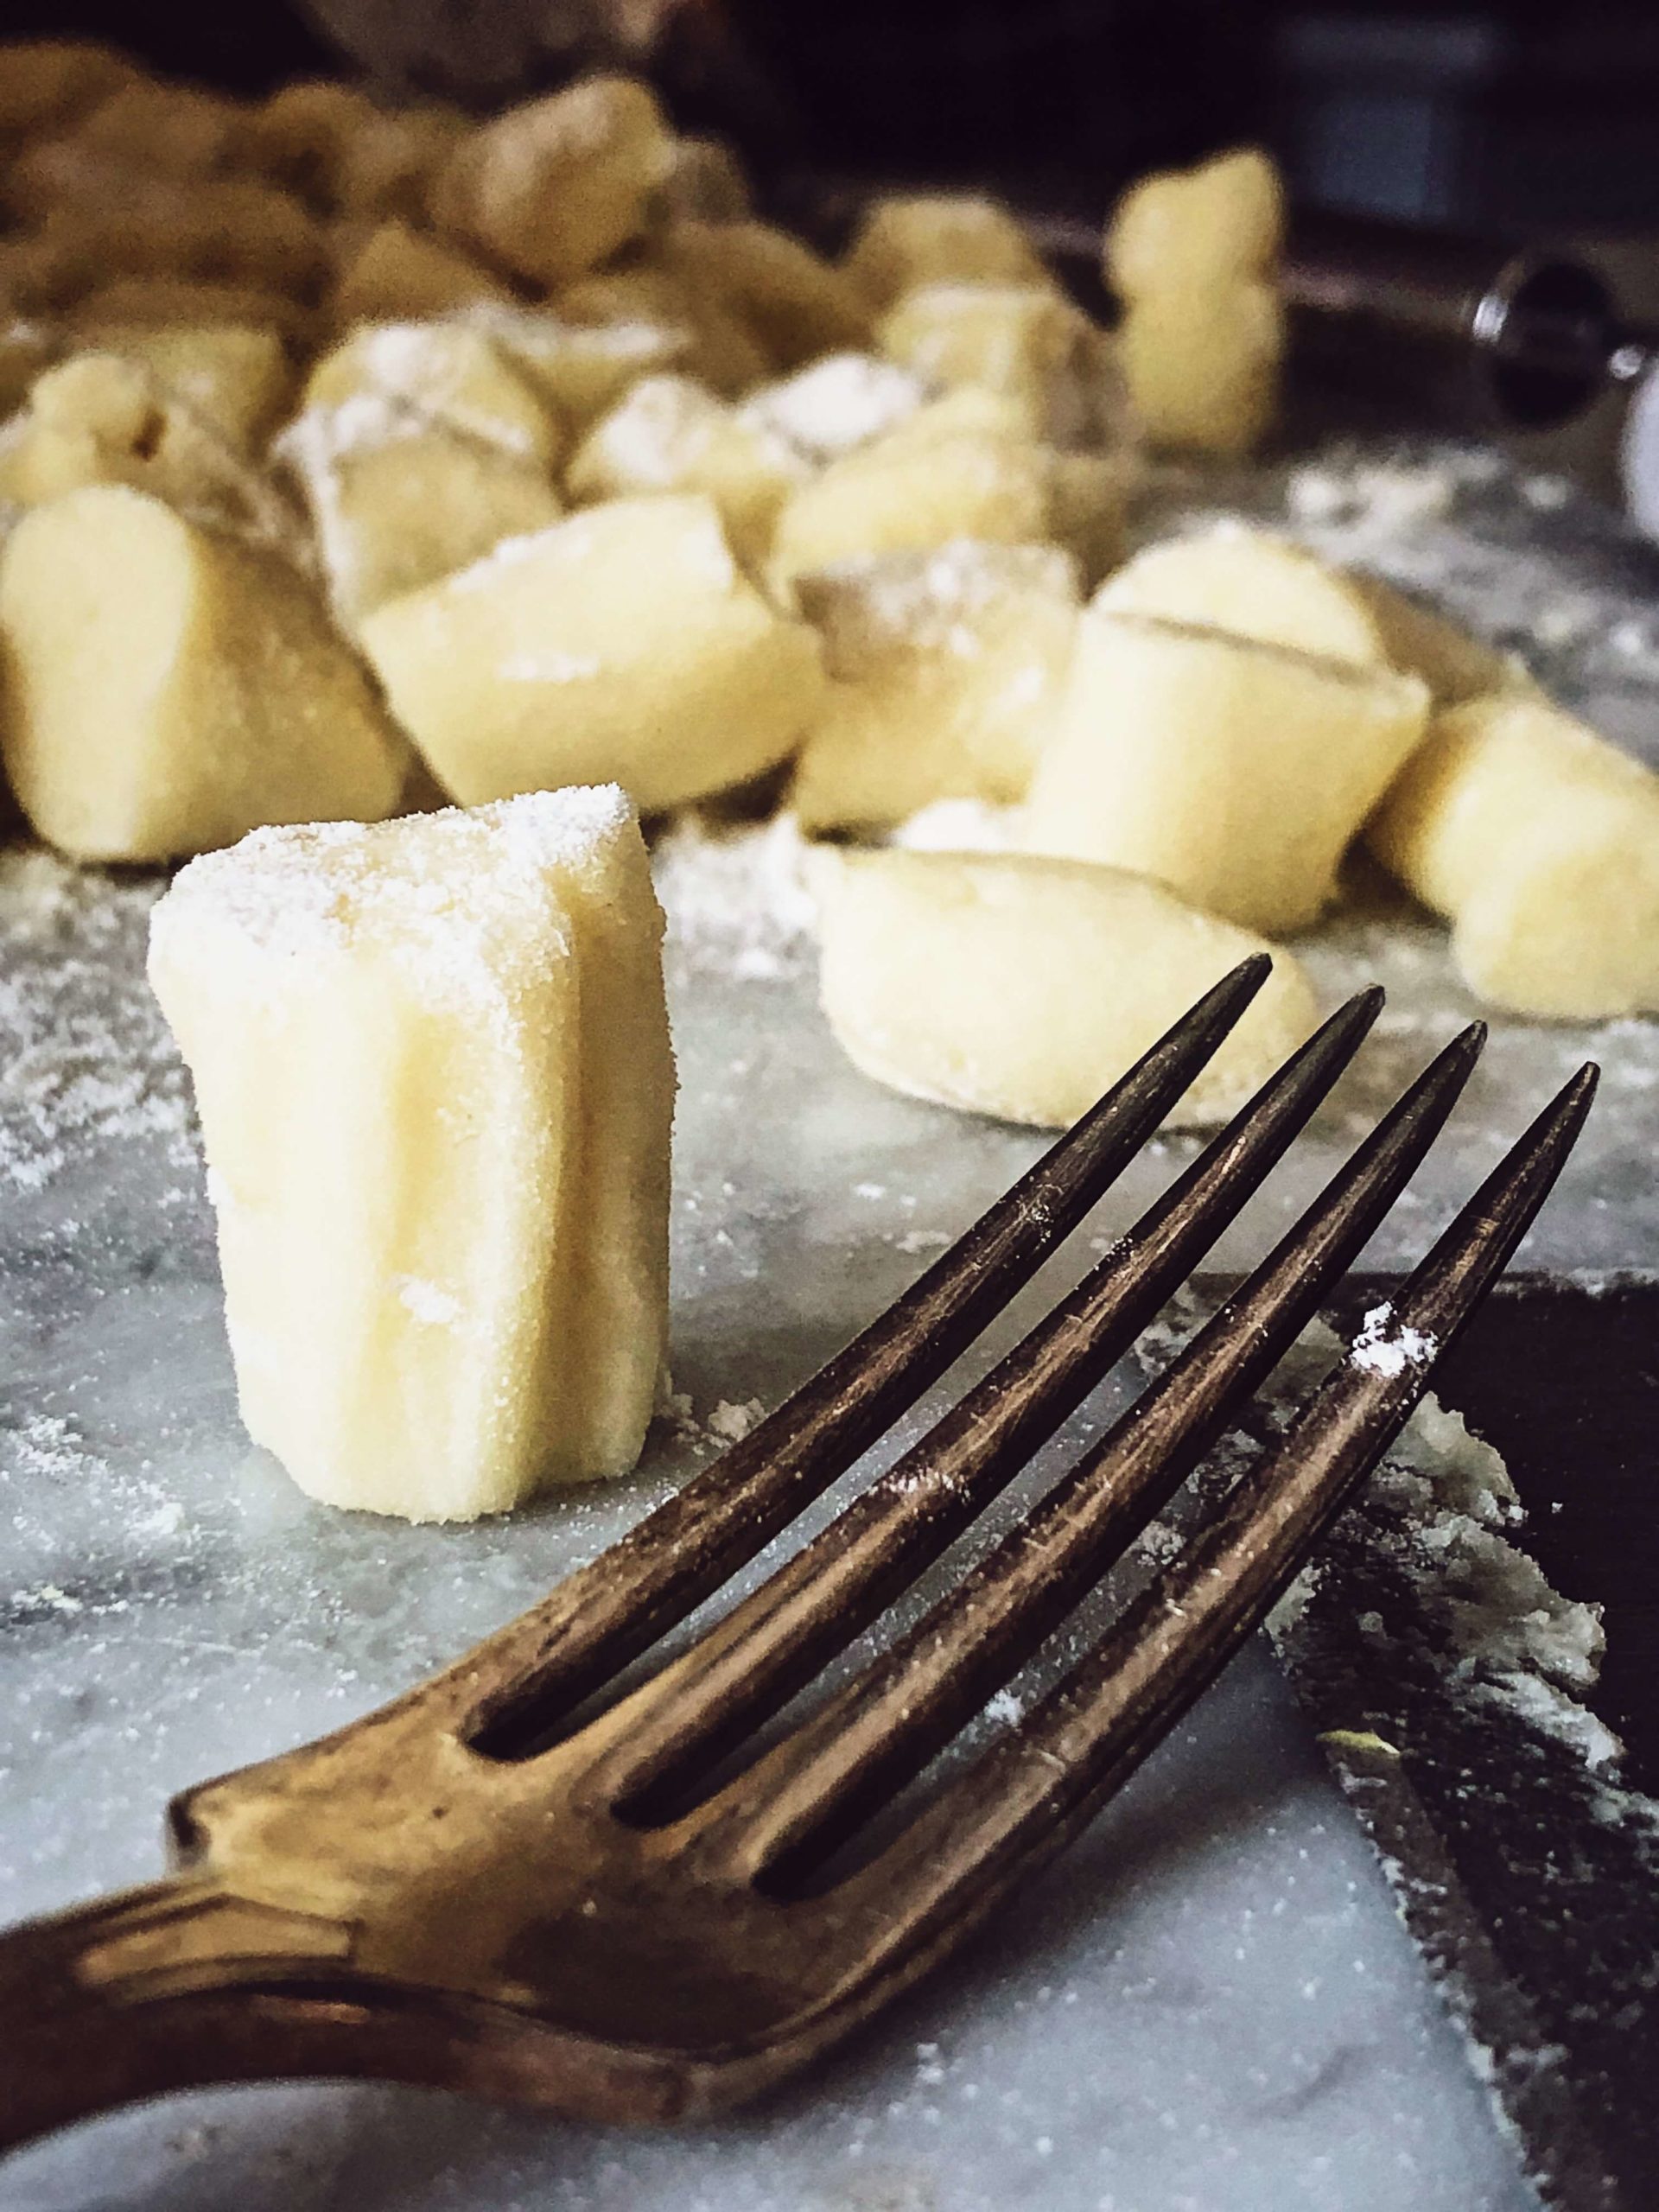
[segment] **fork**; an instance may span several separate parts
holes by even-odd
[[[1116,1179],[1238,1019],[1268,971],[1261,956],[1226,976],[885,1313],[795,1395],[603,1555],[444,1672],[327,1738],[188,1789],[169,1807],[170,1877],[16,1929],[0,1941],[0,2145],[173,2088],[261,2078],[362,2076],[449,2086],[594,2120],[668,2121],[730,2106],[802,2067],[925,1974],[1078,1830],[1180,1716],[1288,1586],[1319,1531],[1395,1436],[1546,1196],[1587,1113],[1598,1071],[1586,1065],[1529,1129],[1287,1427],[1054,1687],[968,1762],[933,1765],[1165,1506],[1293,1344],[1427,1152],[1477,1060],[1484,1030],[1463,1031],[1404,1093],[1287,1234],[1124,1414],[926,1612],[837,1687],[819,1675],[953,1544],[1133,1344],[1287,1149],[1357,1052],[1383,998],[1370,989],[1330,1018],[1053,1310],[815,1536],[688,1646],[642,1674],[635,1666],[875,1443],[982,1332]]]

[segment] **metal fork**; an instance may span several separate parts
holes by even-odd
[[[97,2110],[184,2086],[268,2077],[369,2076],[451,2086],[594,2119],[664,2121],[728,2106],[799,2068],[912,1984],[1076,1832],[1192,1701],[1288,1584],[1319,1529],[1388,1445],[1546,1196],[1586,1114],[1597,1073],[1587,1065],[1541,1115],[1402,1286],[1376,1351],[1338,1363],[1285,1433],[1062,1680],[970,1763],[923,1775],[1163,1507],[1287,1350],[1427,1153],[1481,1050],[1478,1024],[1438,1055],[1275,1249],[1122,1417],[922,1618],[784,1731],[753,1739],[965,1529],[1133,1344],[1293,1141],[1359,1046],[1382,1001],[1370,990],[1328,1020],[1049,1315],[814,1538],[696,1640],[632,1688],[617,1676],[713,1593],[892,1426],[1067,1236],[1148,1137],[1262,985],[1262,957],[1227,977],[887,1312],[750,1435],[543,1603],[434,1679],[332,1737],[188,1791],[171,1806],[172,1877],[13,1930],[0,1945],[0,2143],[14,2143]]]

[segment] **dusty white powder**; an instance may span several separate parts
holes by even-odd
[[[1439,1350],[1438,1340],[1431,1335],[1397,1323],[1392,1306],[1385,1302],[1368,1311],[1348,1357],[1350,1366],[1386,1377],[1395,1377],[1410,1367],[1425,1367],[1433,1360]]]
[[[667,919],[667,941],[690,969],[744,980],[766,981],[782,973],[799,955],[813,928],[816,909],[804,874],[808,846],[792,814],[784,812],[763,825],[722,830],[689,810],[659,839],[653,854],[653,874]]]
[[[929,388],[909,371],[871,355],[847,352],[829,356],[791,377],[753,392],[739,410],[740,419],[778,436],[808,461],[823,464],[858,448],[914,414],[929,396]]]
[[[395,1286],[399,1301],[417,1321],[432,1327],[453,1328],[460,1319],[463,1310],[458,1299],[439,1285],[422,1278],[406,1275],[397,1278]]]
[[[601,673],[602,664],[596,656],[575,654],[550,648],[511,655],[499,665],[498,676],[505,681],[568,683],[589,679]]]
[[[21,1194],[43,1191],[83,1155],[111,1144],[147,1141],[158,1145],[165,1168],[181,1176],[192,1168],[188,1085],[161,1014],[142,978],[142,947],[160,880],[118,878],[74,867],[40,849],[0,850],[0,1184]]]

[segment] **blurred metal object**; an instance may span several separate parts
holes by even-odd
[[[1321,217],[1297,222],[1285,260],[1281,279],[1292,322],[1294,358],[1321,380],[1386,404],[1409,422],[1496,435],[1556,431],[1582,416],[1611,391],[1643,379],[1659,352],[1659,333],[1628,321],[1604,277],[1571,255],[1478,242],[1357,219]]]

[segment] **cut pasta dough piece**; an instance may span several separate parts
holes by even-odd
[[[362,398],[333,410],[307,410],[285,433],[280,447],[305,490],[334,613],[349,634],[374,607],[467,566],[505,538],[541,530],[558,519],[563,510],[547,469],[535,461],[410,413]]]
[[[86,40],[18,40],[5,44],[3,70],[0,70],[0,138],[23,137],[66,124],[73,116],[112,92],[134,74],[132,66],[113,49]]]
[[[773,543],[772,571],[781,586],[800,575],[861,556],[935,547],[961,537],[1007,543],[1039,542],[1048,536],[1051,506],[1049,456],[1021,428],[1019,410],[999,396],[963,391],[932,404],[872,442],[847,454],[793,493],[779,517]]]
[[[80,859],[157,861],[232,842],[255,825],[339,817],[378,819],[396,807],[409,757],[359,668],[308,587],[277,557],[186,521],[159,500],[124,486],[99,485],[71,493],[23,517],[0,556],[0,646],[4,677],[0,747],[16,798],[41,837]]]
[[[918,287],[943,283],[1054,287],[1053,281],[1018,219],[1000,202],[975,194],[890,196],[875,200],[864,216],[844,262],[845,271],[874,310],[886,310]]]
[[[673,171],[673,141],[656,100],[645,85],[620,77],[594,75],[547,98],[521,105],[461,137],[432,182],[429,209],[440,227],[481,247],[488,257],[522,277],[551,289],[579,278],[641,232],[653,196]]]
[[[1064,683],[1077,620],[1077,587],[1072,563],[1058,549],[957,541],[931,553],[892,555],[833,569],[801,580],[802,610],[823,634],[830,685],[797,765],[790,802],[804,829],[894,824],[940,798],[973,798],[1003,804],[1023,797]]]
[[[0,497],[25,507],[41,506],[86,485],[120,483],[152,493],[192,519],[270,547],[302,566],[309,556],[300,521],[268,479],[142,361],[102,353],[77,355],[36,379],[26,410],[0,432]]]
[[[511,289],[471,257],[395,219],[378,224],[343,260],[328,301],[328,316],[336,329],[344,331],[364,323],[397,323],[447,315],[485,301],[512,305]]]
[[[1247,451],[1258,441],[1274,413],[1285,321],[1274,277],[1283,235],[1283,194],[1276,172],[1266,155],[1247,149],[1215,157],[1188,171],[1156,173],[1129,188],[1114,214],[1106,239],[1105,271],[1124,308],[1118,331],[1118,355],[1135,414],[1154,446],[1233,454]]]
[[[307,407],[334,409],[364,397],[410,410],[427,420],[550,468],[560,454],[563,429],[543,399],[485,330],[461,323],[416,322],[360,327],[316,363],[305,390]]]
[[[264,831],[183,871],[152,918],[149,976],[194,1077],[217,1220],[228,1326],[245,1425],[313,1497],[416,1521],[467,1519],[510,1508],[549,1485],[621,1474],[636,1460],[652,1413],[665,1342],[670,1128],[674,1084],[661,976],[661,922],[636,821],[614,789],[542,793],[468,814],[451,810],[367,828],[354,823]]]
[[[1338,863],[1367,815],[1423,736],[1428,704],[1427,689],[1414,678],[1299,653],[1224,632],[1095,607],[1084,611],[1065,701],[1034,773],[1024,837],[1030,849],[1096,860],[1164,880],[1195,904],[1242,924],[1275,933],[1310,925],[1333,895]]]
[[[1378,620],[1357,582],[1291,542],[1257,530],[1224,525],[1198,535],[1154,544],[1143,550],[1109,578],[1092,602],[1102,609],[1212,627],[1267,643],[1371,667],[1386,666],[1392,661]]]
[[[929,396],[927,385],[904,368],[871,354],[845,352],[831,354],[784,379],[767,384],[748,395],[740,411],[743,419],[786,441],[806,461],[821,466],[868,444],[918,413]]]
[[[1442,712],[1368,827],[1367,842],[1388,868],[1430,906],[1452,919],[1453,958],[1474,992],[1498,1007],[1535,1018],[1589,1020],[1659,1011],[1659,777],[1529,687],[1479,696]]]
[[[818,640],[806,626],[780,619],[734,563],[712,504],[703,497],[667,496],[607,502],[533,536],[505,540],[479,564],[378,609],[362,622],[360,638],[397,714],[448,791],[467,803],[601,778],[622,783],[644,811],[671,807],[750,779],[782,760],[815,715],[823,687]]]
[[[907,293],[884,318],[877,333],[883,353],[931,384],[948,390],[965,385],[1001,393],[1020,404],[1028,434],[1065,448],[1109,444],[1120,438],[1125,412],[1110,340],[1084,314],[1048,284],[1007,285],[952,282],[931,284]]]
[[[112,325],[97,334],[98,347],[143,364],[245,457],[259,450],[291,403],[296,382],[295,370],[280,337],[274,329],[231,325],[168,328]]]
[[[662,376],[640,379],[591,431],[566,470],[566,487],[577,501],[601,500],[639,493],[704,493],[714,501],[734,550],[751,564],[765,557],[779,510],[794,487],[810,474],[810,468],[782,439],[743,418],[705,387],[689,378]]]
[[[1015,854],[821,849],[813,857],[812,886],[819,901],[822,1002],[836,1039],[865,1074],[911,1095],[1013,1121],[1056,1128],[1074,1122],[1215,982],[1264,944],[1260,938],[1185,905],[1160,884],[1096,865]],[[1230,1117],[1315,1025],[1313,993],[1293,958],[1280,950],[1268,982],[1167,1120],[1172,1128],[1214,1126]]]
[[[758,221],[715,223],[690,220],[674,224],[653,244],[653,253],[694,298],[710,301],[751,335],[771,369],[791,369],[827,353],[860,346],[869,337],[870,321],[862,300],[842,272],[791,234]]]
[[[687,362],[694,343],[688,329],[667,321],[637,318],[583,322],[550,314],[491,307],[472,309],[468,323],[486,333],[558,417],[579,433],[620,398],[639,378]]]

